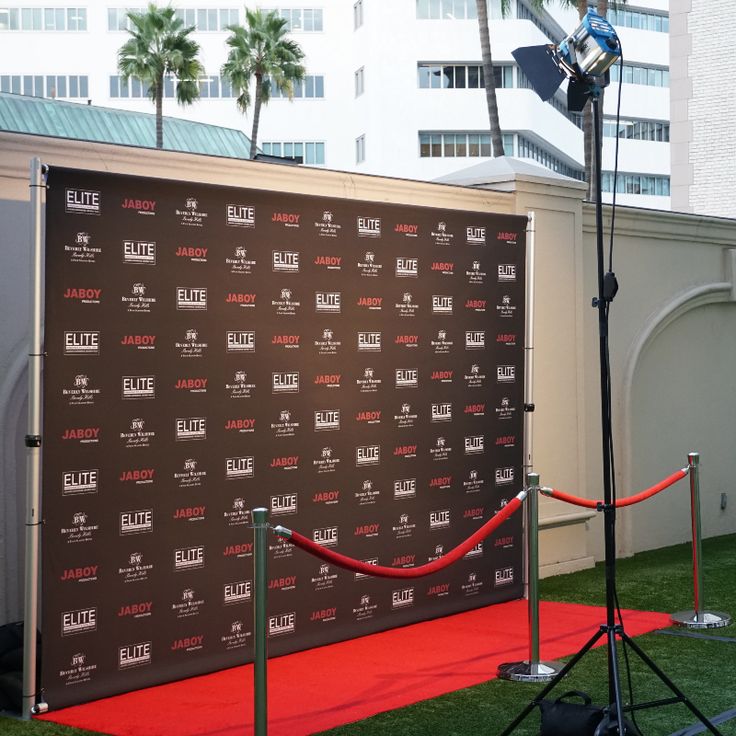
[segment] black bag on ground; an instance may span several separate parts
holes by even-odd
[[[580,691],[568,691],[554,701],[544,700],[538,702],[541,713],[541,727],[540,736],[594,736],[596,728],[604,718],[604,707],[592,705],[590,696]],[[568,702],[566,699],[572,697],[580,698],[583,702]]]

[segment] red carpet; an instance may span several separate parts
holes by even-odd
[[[269,736],[299,736],[313,733],[493,679],[498,663],[525,659],[528,654],[526,601],[518,600],[278,658],[269,661]],[[245,736],[253,733],[252,666],[245,666],[52,712],[43,719],[116,736]],[[605,619],[603,608],[542,602],[540,610],[541,658],[553,659],[576,652]],[[669,624],[668,614],[623,611],[627,634],[638,635]]]

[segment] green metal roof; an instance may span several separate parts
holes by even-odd
[[[155,114],[100,107],[83,104],[0,92],[0,130],[21,133],[132,146],[155,148]],[[164,116],[164,149],[169,150],[245,159],[250,156],[250,140],[242,131],[182,119]]]

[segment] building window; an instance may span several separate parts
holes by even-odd
[[[416,19],[448,20],[456,20],[477,19],[477,11],[476,0],[416,0]]]
[[[365,161],[365,136],[364,134],[356,138],[355,142],[356,156],[356,163],[359,164]]]
[[[363,0],[358,0],[354,3],[353,7],[354,29],[360,28],[363,24]]]
[[[616,193],[656,196],[670,196],[670,177],[640,174],[628,174],[618,173],[616,180]],[[613,172],[602,172],[602,190],[605,192],[613,192]]]
[[[306,75],[304,79],[293,83],[293,98],[297,99],[308,98],[324,98],[324,75]],[[271,86],[271,98],[283,98],[288,99],[288,94],[282,92],[274,85]]]
[[[637,10],[626,10],[609,8],[607,14],[607,20],[614,26],[626,27],[658,32],[668,33],[669,29],[669,17],[665,14],[661,14]]]
[[[209,8],[186,8],[176,10],[175,14],[188,27],[194,27],[197,32],[221,32],[227,30],[227,25],[239,24],[239,12],[238,8],[213,9]],[[121,31],[130,30],[130,24],[127,16],[128,12],[144,13],[146,9],[142,7],[138,8],[108,8],[108,31]]]
[[[355,96],[358,97],[364,93],[364,67],[360,67],[354,74],[355,82]]]
[[[669,142],[670,123],[666,121],[636,120],[620,120],[617,127],[615,119],[611,119],[605,118],[603,124],[603,135],[609,137],[616,137],[635,140],[642,140],[660,142]]]
[[[483,89],[484,85],[483,69],[481,65],[460,65],[452,64],[418,63],[418,88],[442,89],[455,88]],[[513,65],[494,65],[494,74],[497,88],[509,88],[514,86],[513,79]]]
[[[71,99],[88,97],[88,77],[80,75],[0,75],[0,92],[6,92],[38,97],[59,98]]]
[[[419,132],[419,154],[421,158],[431,157],[435,158],[444,157],[492,157],[492,146],[490,134],[485,132]],[[503,134],[504,151],[506,155],[513,155],[513,135]]]
[[[277,156],[301,158],[303,163],[309,165],[324,165],[325,161],[325,146],[324,142],[309,141],[303,142],[301,141],[297,142],[292,141],[288,142],[264,142],[260,146],[264,154]]]
[[[224,31],[228,25],[239,23],[239,12],[237,8],[216,9],[214,8],[186,8],[176,10],[176,16],[182,20],[187,27],[194,27],[197,32],[217,32]]]
[[[35,7],[9,8],[0,8],[0,30],[33,31],[87,31],[87,11],[85,7],[52,8]]]
[[[659,68],[639,66],[623,64],[623,83],[659,87],[669,87],[669,70],[665,68]],[[612,82],[618,81],[622,77],[620,64],[616,64],[610,68],[610,78]]]
[[[584,180],[584,171],[578,168],[573,167],[563,161],[558,157],[543,147],[521,135],[516,134],[516,146],[517,150],[515,155],[521,158],[529,158],[541,164],[551,170],[563,175],[580,180]]]
[[[134,77],[129,78],[127,82],[122,80],[120,76],[114,75],[110,77],[110,98],[143,98],[148,96],[149,90],[149,85]],[[200,97],[203,99],[230,98],[236,97],[228,80],[215,75],[202,77],[198,80]],[[172,100],[175,96],[176,79],[168,74],[164,79],[163,97]]]
[[[287,30],[294,32],[321,32],[323,29],[323,10],[320,8],[297,8],[265,7],[261,8],[264,13],[272,11],[287,21]]]
[[[177,11],[177,16],[183,19],[186,26],[193,26],[197,32],[217,32],[226,30],[227,25],[232,24],[237,24],[239,21],[239,13],[237,8],[227,9],[200,8],[194,9],[189,8]]]
[[[127,9],[123,8],[108,8],[108,31],[125,31],[131,29],[131,25],[127,17],[127,12],[134,12],[139,13],[144,12],[145,8],[131,8]]]

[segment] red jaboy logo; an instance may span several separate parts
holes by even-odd
[[[369,296],[360,296],[357,301],[357,305],[373,309],[381,309],[383,297]]]
[[[450,584],[448,583],[442,583],[430,586],[427,591],[427,596],[443,596],[449,594]]]
[[[329,490],[327,491],[319,491],[314,493],[312,500],[315,503],[321,503],[330,504],[339,502],[340,490]]]
[[[356,421],[360,422],[373,423],[380,423],[381,419],[381,410],[362,410],[357,412],[355,417]]]
[[[323,266],[330,268],[340,268],[341,266],[342,257],[338,256],[319,255],[314,258],[314,265]]]
[[[225,546],[223,552],[223,557],[241,556],[250,555],[253,550],[253,544],[249,542],[230,544]]]
[[[205,515],[206,506],[188,506],[177,508],[175,511],[172,518],[176,520],[186,520],[203,519]]]
[[[473,403],[471,404],[467,404],[464,409],[464,414],[472,414],[476,416],[481,416],[485,414],[485,403]]]
[[[229,292],[225,298],[225,303],[232,303],[244,305],[255,305],[256,299],[256,293]]]
[[[394,342],[398,345],[403,345],[409,347],[413,347],[418,345],[419,341],[419,335],[397,335]]]
[[[298,226],[301,215],[297,213],[281,212],[274,212],[271,221],[274,222],[282,223],[288,226]]]
[[[408,236],[412,236],[416,237],[418,233],[418,224],[397,223],[394,229],[395,232],[404,234]]]
[[[496,438],[495,445],[507,448],[514,447],[515,445],[515,435],[504,435]]]
[[[439,476],[431,479],[429,485],[432,488],[447,488],[451,486],[452,482],[452,476]]]
[[[255,418],[241,418],[231,418],[226,420],[225,425],[225,430],[230,431],[246,432],[253,431],[255,427]]]
[[[177,651],[181,650],[190,651],[201,649],[203,646],[204,635],[194,635],[196,636],[187,637],[174,640],[170,646],[171,651]]]
[[[436,381],[445,382],[451,382],[453,378],[453,370],[434,370],[431,375],[431,379]]]
[[[272,337],[271,344],[275,345],[279,345],[287,347],[298,347],[300,342],[300,335],[290,334],[277,334]]]
[[[431,266],[431,271],[438,271],[444,274],[450,274],[454,273],[454,262],[434,261]]]
[[[62,434],[62,440],[75,440],[85,442],[94,442],[98,441],[100,433],[100,427],[78,427],[76,428],[65,428]]]
[[[293,575],[292,576],[288,576],[276,578],[270,580],[268,586],[269,590],[282,590],[296,588],[297,577]]]
[[[298,467],[299,456],[281,456],[281,457],[273,457],[269,467],[279,469],[294,469]]]
[[[321,609],[314,611],[310,614],[310,621],[320,621],[324,622],[336,619],[336,607],[332,607],[330,608]]]
[[[208,247],[186,246],[178,246],[175,252],[175,257],[206,259],[208,251]]]
[[[405,555],[394,556],[392,561],[391,566],[396,567],[409,567],[413,566],[415,562],[416,556],[415,554],[403,554]]]
[[[354,532],[354,536],[362,536],[369,537],[378,536],[380,528],[380,523],[370,523],[356,526]]]
[[[68,287],[62,296],[66,299],[76,299],[86,301],[99,301],[102,293],[102,289],[78,287]]]
[[[138,617],[150,615],[152,614],[153,601],[145,601],[131,604],[122,605],[117,613],[117,617]]]
[[[340,384],[341,374],[316,374],[314,381],[314,385],[324,386],[335,387],[339,388]]]
[[[202,377],[197,377],[193,378],[180,378],[176,380],[175,387],[176,390],[186,390],[190,391],[197,390],[206,390],[208,381],[208,378]]]
[[[485,311],[486,307],[487,301],[482,299],[467,299],[465,304],[465,308],[468,309],[473,310],[477,312],[481,312]]]
[[[394,448],[393,455],[401,457],[412,457],[416,456],[417,445],[399,445]]]
[[[497,234],[497,241],[509,242],[511,241],[515,242],[517,238],[517,233],[508,231],[499,231]]]
[[[484,507],[476,507],[470,508],[465,510],[464,513],[463,518],[479,519],[483,517]]]
[[[138,469],[130,469],[122,471],[119,477],[119,482],[133,482],[137,483],[146,482],[153,482],[155,475],[155,468],[140,468]]]
[[[496,342],[500,344],[505,344],[513,347],[516,343],[516,337],[517,337],[515,333],[498,333],[497,335]]]
[[[66,568],[62,573],[60,580],[64,582],[73,581],[81,581],[96,578],[99,566],[95,564],[96,565],[87,565],[82,567]]]
[[[156,206],[156,200],[145,200],[134,198],[124,198],[121,205],[122,209],[135,210],[140,213],[155,214]]]
[[[120,344],[126,346],[134,346],[140,348],[155,348],[156,335],[147,335],[129,334],[123,336]]]

